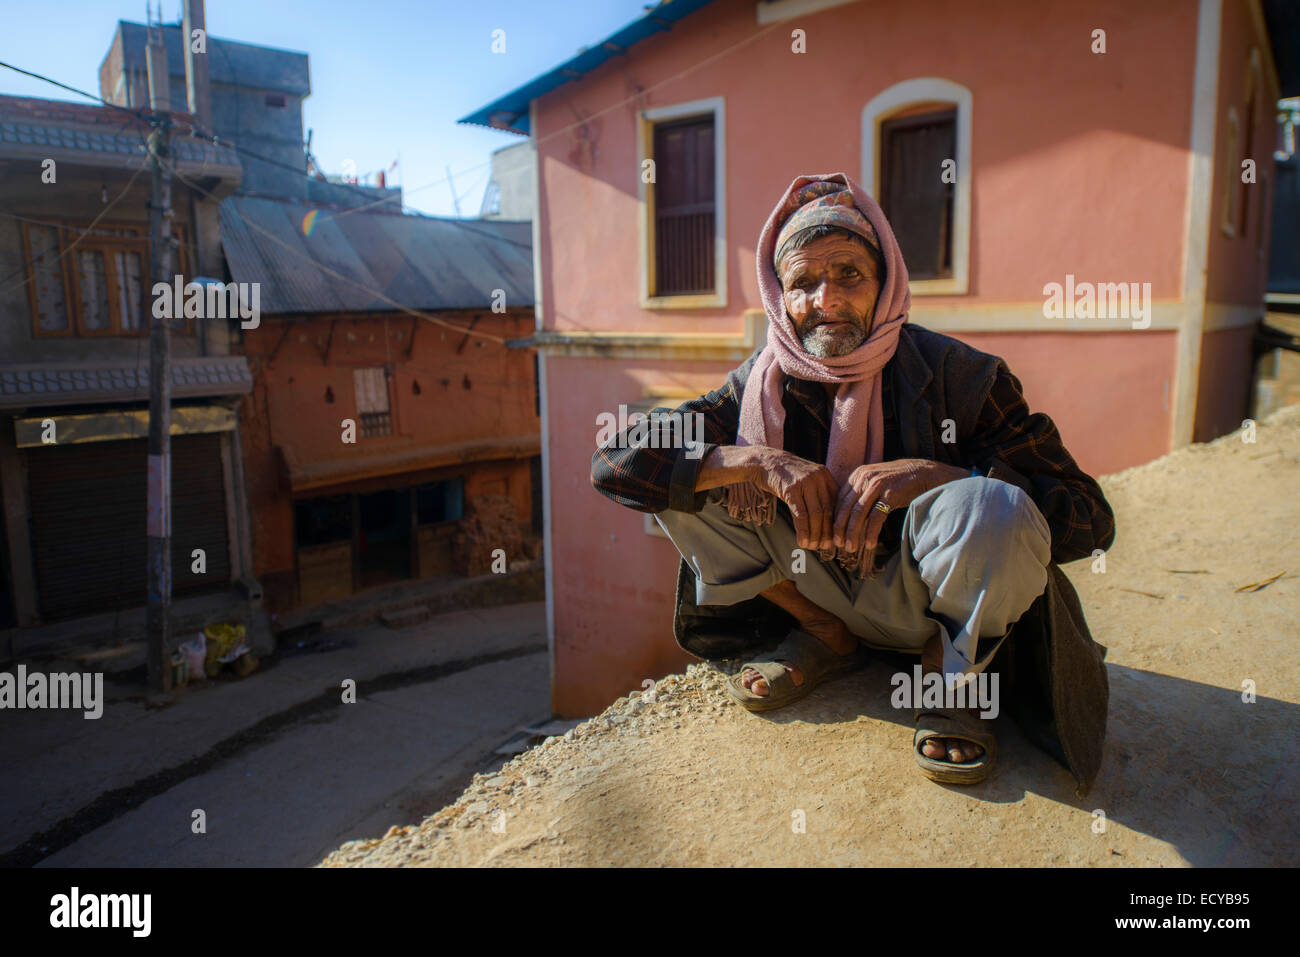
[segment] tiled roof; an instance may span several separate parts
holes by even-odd
[[[149,398],[149,369],[147,360],[138,364],[18,365],[0,365],[0,407],[20,408],[89,403],[138,401]],[[173,358],[171,364],[173,398],[245,394],[252,390],[252,377],[245,358],[241,356]]]
[[[148,126],[120,110],[49,100],[0,96],[0,156],[33,156],[80,160],[85,163],[136,166],[144,156]],[[206,174],[238,179],[242,173],[237,154],[230,147],[218,146],[179,133],[173,136],[171,146],[175,163],[182,172]]]

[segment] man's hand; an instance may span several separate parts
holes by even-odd
[[[832,548],[832,527],[838,488],[834,478],[826,467],[782,450],[766,448],[753,478],[755,484],[777,496],[789,507],[799,547],[814,550]]]
[[[851,475],[847,483],[838,493],[833,520],[833,543],[836,548],[854,556],[865,542],[869,554],[874,549],[888,515],[873,505],[880,500],[892,510],[905,508],[918,496],[943,484],[970,476],[968,470],[925,459],[910,458],[859,466]]]

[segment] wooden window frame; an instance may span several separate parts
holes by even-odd
[[[870,100],[862,109],[861,184],[875,199],[881,196],[881,130],[883,123],[921,106],[956,110],[955,146],[956,182],[954,191],[951,235],[951,277],[909,281],[909,290],[913,296],[969,295],[970,289],[971,214],[973,98],[969,89],[953,81],[938,77],[919,77],[902,81],[886,89]]]
[[[670,106],[641,111],[638,115],[637,138],[638,223],[640,240],[640,306],[647,309],[693,309],[726,307],[728,302],[727,283],[726,202],[725,98],[713,97]],[[642,175],[644,160],[654,160],[654,128],[662,123],[712,115],[714,127],[714,218],[714,291],[710,293],[659,296],[655,291],[656,258],[654,184],[647,184]]]
[[[26,221],[20,221],[21,241],[27,278],[30,324],[33,338],[73,338],[76,334],[76,319],[69,286],[68,270],[62,267],[65,245],[62,226],[52,221],[44,224],[56,230],[56,261],[60,261],[60,279],[63,289],[63,303],[65,312],[66,328],[60,331],[49,331],[40,329],[38,293],[30,226]]]
[[[880,144],[881,150],[879,179],[881,184],[880,203],[884,207],[884,186],[891,174],[886,147],[890,133],[943,123],[952,122],[954,139],[956,134],[957,110],[955,106],[939,104],[932,109],[926,108],[919,112],[908,111],[903,114],[882,118],[880,122]],[[953,276],[955,245],[954,229],[955,195],[955,183],[947,207],[947,220],[944,224],[947,260],[946,269],[941,267],[938,275],[925,277],[917,282],[936,282],[951,281]],[[893,222],[896,212],[885,209],[886,216]]]
[[[352,366],[354,401],[359,438],[367,440],[383,440],[397,435],[397,427],[394,396],[394,377],[385,366]],[[357,373],[378,370],[383,374],[383,394],[386,405],[385,410],[363,412],[360,407],[360,398],[357,392]],[[373,428],[382,421],[386,428],[384,432],[374,432]]]
[[[1236,187],[1240,193],[1237,204],[1236,234],[1243,238],[1249,235],[1250,221],[1250,199],[1248,183],[1241,181],[1241,163],[1246,159],[1254,159],[1253,152],[1257,131],[1255,120],[1260,108],[1259,98],[1263,83],[1262,79],[1259,49],[1252,47],[1248,60],[1245,83],[1244,114],[1236,176],[1237,180]],[[1256,161],[1256,186],[1265,171],[1261,163]],[[1257,221],[1256,230],[1260,229]]]
[[[64,307],[67,314],[67,329],[55,333],[40,329],[35,280],[35,267],[28,223],[20,222],[22,242],[28,289],[30,327],[33,339],[81,338],[86,339],[119,338],[140,338],[148,336],[152,312],[151,299],[152,275],[147,226],[125,222],[102,222],[96,225],[94,233],[77,243],[70,257],[68,248],[86,228],[86,224],[60,219],[50,219],[42,223],[55,229],[58,241],[57,259],[59,263],[64,294]],[[101,251],[105,257],[105,277],[111,326],[106,330],[89,330],[84,327],[84,311],[77,274],[79,269],[75,254],[85,250]],[[136,330],[124,330],[118,308],[119,291],[116,272],[110,258],[113,252],[124,250],[140,253],[141,261],[141,284],[145,297],[142,328]],[[183,276],[189,276],[188,230],[185,224],[176,223],[173,228],[177,244],[175,252],[177,271]],[[193,333],[193,322],[178,316],[184,324],[173,327],[173,332],[187,335]],[[108,235],[109,231],[131,231],[129,236]]]
[[[1240,125],[1236,106],[1228,106],[1225,128],[1225,142],[1224,146],[1226,165],[1221,200],[1221,230],[1224,235],[1231,238],[1237,235],[1236,227],[1238,216],[1237,206],[1240,196],[1239,186],[1240,168]]]

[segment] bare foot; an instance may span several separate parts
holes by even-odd
[[[840,619],[832,616],[820,619],[815,619],[800,623],[800,628],[817,638],[838,654],[843,655],[852,654],[857,646],[857,640]],[[766,696],[769,692],[768,682],[751,667],[745,667],[741,673],[741,684],[755,694]],[[787,662],[781,661],[797,687],[805,681],[802,672],[795,666]]]

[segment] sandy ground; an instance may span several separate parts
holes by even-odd
[[[722,674],[703,664],[660,680],[653,703],[625,697],[563,738],[551,738],[506,765],[498,775],[478,778],[455,803],[415,826],[391,829],[384,837],[344,844],[322,866],[595,865],[1000,865],[1179,866],[1294,865],[1300,846],[1300,662],[1295,643],[1300,600],[1300,408],[1292,405],[1259,424],[1253,444],[1242,431],[1100,480],[1117,515],[1118,537],[1102,568],[1087,560],[1065,568],[1080,593],[1094,637],[1108,647],[1111,704],[1104,764],[1091,794],[1078,800],[1070,774],[1026,741],[1009,717],[998,718],[999,764],[988,781],[969,788],[940,785],[923,778],[912,762],[910,713],[892,710],[885,663],[822,687],[803,701],[764,716],[747,713],[722,693]],[[1281,572],[1287,573],[1259,590],[1237,590]],[[1243,701],[1244,682],[1254,682],[1255,701]]]

